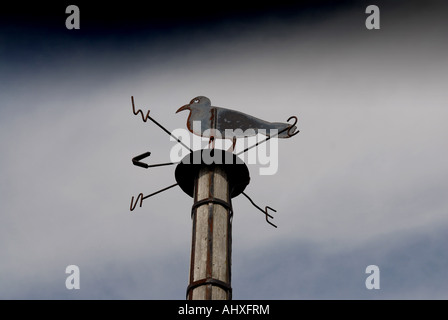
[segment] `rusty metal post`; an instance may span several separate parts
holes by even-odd
[[[192,209],[192,222],[193,226],[189,285],[187,289],[187,300],[230,300],[232,292],[231,285],[231,224],[232,212],[228,178],[226,173],[221,166],[202,166],[195,180],[194,193],[194,203]]]

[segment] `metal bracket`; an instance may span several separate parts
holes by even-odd
[[[223,281],[213,278],[206,278],[204,279],[199,280],[192,282],[187,288],[186,293],[187,299],[191,290],[192,290],[200,286],[206,285],[210,285],[219,287],[224,290],[228,292],[230,301],[232,298],[232,290],[231,286],[227,283]]]
[[[234,217],[233,216],[233,212],[232,205],[225,201],[217,198],[205,198],[194,203],[192,207],[191,213],[191,217],[193,217],[194,211],[194,210],[200,206],[205,204],[212,203],[218,204],[222,206],[229,211],[230,218]]]

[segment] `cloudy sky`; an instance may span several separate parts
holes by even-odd
[[[130,1],[125,7],[93,6],[79,2],[81,30],[65,29],[65,3],[57,6],[10,6],[0,16],[0,299],[184,299],[189,275],[191,235],[191,199],[177,187],[144,201],[142,208],[129,212],[130,196],[147,194],[174,183],[174,166],[144,170],[131,164],[132,157],[150,150],[152,163],[167,162],[173,143],[161,129],[133,114],[129,97],[169,129],[185,128],[187,114],[174,112],[197,95],[208,96],[214,105],[236,109],[270,121],[282,122],[297,114],[300,133],[292,139],[279,141],[279,170],[274,176],[259,175],[259,166],[250,164],[251,182],[246,191],[258,205],[276,208],[274,230],[244,197],[234,198],[232,281],[234,299],[448,299],[448,196],[448,125],[448,41],[447,4],[442,1],[398,1],[374,1],[380,8],[381,30],[365,29],[367,1],[309,1],[257,6],[226,4],[220,7],[193,6],[145,8]],[[80,267],[81,290],[65,289],[65,267],[74,264]],[[366,266],[377,265],[380,269],[380,290],[366,290]]]

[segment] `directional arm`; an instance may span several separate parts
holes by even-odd
[[[142,110],[141,109],[135,110],[134,98],[131,95],[131,99],[134,116],[140,113],[142,117],[142,119],[145,123],[148,119],[150,120],[165,132],[179,142],[180,144],[191,152],[193,152],[190,148],[183,143],[179,138],[174,136],[171,132],[164,127],[150,116],[150,110],[148,110],[146,115],[144,115]]]
[[[175,162],[164,163],[149,165],[140,161],[150,156],[151,154],[151,152],[147,151],[149,152],[146,152],[133,158],[132,159],[132,163],[136,166],[138,166],[146,169],[149,168],[153,167],[166,166],[176,164],[179,162],[175,163]]]
[[[134,196],[131,197],[130,211],[133,211],[137,205],[137,203],[139,203],[139,207],[141,207],[144,199],[146,199],[162,192],[172,188],[178,185],[177,183],[172,185],[157,191],[146,196],[142,196],[144,195],[141,193],[138,195],[136,200],[134,204]]]
[[[275,212],[276,212],[276,210],[268,206],[265,207],[265,210],[261,209],[258,205],[257,206],[254,202],[246,193],[242,192],[242,193],[252,204],[254,206],[263,213],[264,213],[266,218],[266,222],[273,226],[273,227],[277,228],[277,226],[272,223],[268,220],[268,217],[272,219],[274,218],[273,216],[267,213],[269,209]]]

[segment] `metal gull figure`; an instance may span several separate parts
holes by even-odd
[[[232,139],[233,143],[231,149],[234,150],[237,138],[243,138],[255,135],[259,133],[266,135],[269,139],[275,135],[271,135],[271,130],[277,129],[277,138],[288,138],[298,133],[297,128],[294,124],[275,122],[269,122],[238,111],[220,107],[212,106],[210,99],[204,96],[199,96],[194,98],[187,104],[179,108],[176,113],[186,110],[190,111],[187,122],[187,127],[190,132],[199,136],[210,138],[210,142],[214,142],[215,136],[214,129],[220,132],[221,138]],[[200,128],[193,125],[193,121],[200,121]],[[291,117],[288,121],[293,118],[297,121],[296,117]]]

